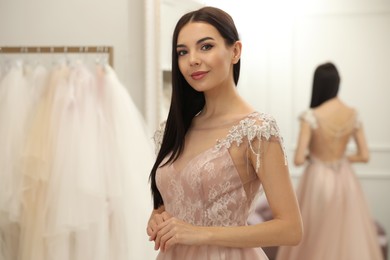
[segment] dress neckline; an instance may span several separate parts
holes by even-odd
[[[238,118],[222,124],[217,126],[211,127],[201,127],[191,128],[191,130],[199,131],[206,130],[216,129],[220,128],[224,128],[229,127],[229,129],[231,129],[237,125],[239,125],[241,121],[242,121],[250,117],[252,117],[255,115],[259,114],[259,112],[257,111],[253,111],[249,113],[242,116]]]
[[[177,172],[181,172],[188,168],[188,165],[204,155],[205,154],[211,151],[215,151],[220,149],[216,148],[218,147],[222,140],[226,140],[233,129],[240,125],[243,121],[260,114],[260,113],[256,111],[252,111],[252,112],[238,119],[231,122],[229,122],[229,129],[227,133],[223,138],[219,139],[218,138],[214,144],[198,153],[186,162],[183,167],[180,167],[180,169],[176,168],[174,161],[170,164],[173,169]],[[201,130],[207,130],[205,129],[198,129]],[[228,147],[225,148],[228,149]],[[213,128],[208,128],[211,129]]]

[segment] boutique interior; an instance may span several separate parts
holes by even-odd
[[[390,109],[390,2],[386,0],[315,0],[278,1],[222,0],[81,0],[54,1],[0,0],[0,165],[0,260],[65,260],[88,259],[94,249],[95,259],[154,259],[157,254],[146,233],[146,225],[153,207],[148,178],[155,159],[153,133],[167,116],[171,97],[171,41],[175,24],[182,15],[205,6],[219,7],[229,13],[234,20],[242,42],[241,73],[237,90],[256,110],[272,114],[276,119],[283,137],[293,184],[297,186],[304,167],[294,166],[293,159],[299,131],[299,114],[309,107],[314,69],[321,63],[330,62],[336,64],[341,76],[339,96],[348,104],[357,108],[364,126],[370,154],[370,162],[362,164],[354,164],[354,168],[373,218],[384,259],[389,260],[390,206],[387,200],[390,196],[390,123],[388,113]],[[261,198],[251,220],[254,223],[272,218],[266,199]],[[66,114],[63,105],[76,99],[85,101],[84,114]],[[50,84],[57,90],[43,89],[41,82],[48,72],[57,74]],[[99,114],[108,120],[93,119],[92,105],[99,101]],[[270,260],[275,259],[277,247],[264,249]],[[82,196],[74,187],[76,178],[81,189],[95,196]],[[76,86],[96,82],[98,89],[87,88],[82,91]],[[17,162],[14,154],[19,149],[23,149],[23,160]],[[111,133],[120,137],[123,142],[113,145]],[[48,142],[64,148],[49,152]],[[108,210],[104,201],[108,193],[113,203]],[[69,227],[84,230],[76,235],[69,234]],[[106,211],[111,211],[109,226],[103,216]],[[46,145],[37,152],[38,140]],[[54,99],[42,100],[42,92]],[[68,165],[65,160],[76,160],[77,164]],[[85,227],[87,221],[94,221],[94,226]],[[73,87],[65,86],[63,82],[74,82]],[[111,169],[109,179],[103,169]],[[132,176],[121,176],[126,169]],[[28,74],[28,78],[17,77],[21,73]],[[352,142],[348,149],[354,152],[355,146]],[[50,216],[63,216],[54,221]],[[84,250],[74,250],[81,245]],[[27,120],[33,125],[27,128]],[[50,126],[51,132],[43,126]],[[104,129],[102,124],[111,126]]]

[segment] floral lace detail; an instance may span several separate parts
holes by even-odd
[[[227,149],[222,149],[214,152],[210,150],[199,157],[188,167],[179,172],[176,171],[172,165],[168,164],[158,169],[156,177],[157,185],[163,197],[165,209],[172,215],[182,220],[195,225],[208,226],[230,226],[245,225],[253,199],[247,197],[242,185],[241,180],[230,157]]]
[[[304,120],[306,122],[310,125],[312,129],[314,129],[318,128],[318,124],[316,118],[312,109],[307,109],[309,110],[304,111],[299,117],[300,120]]]
[[[162,121],[164,122],[160,123],[159,128],[160,129],[156,130],[153,137],[155,145],[155,154],[157,155],[161,147],[164,134],[165,127],[166,125],[166,121]]]
[[[301,114],[299,117],[300,120],[303,120],[309,124],[312,129],[317,129],[318,127],[318,125],[317,118],[315,117],[313,109],[309,109],[305,111],[301,113]],[[354,128],[357,129],[358,129],[362,126],[362,122],[360,116],[361,115],[357,112],[355,112],[355,116],[354,120],[355,120],[354,124]]]
[[[234,142],[235,142],[238,147],[242,143],[243,143],[245,136],[249,142],[249,146],[251,150],[256,156],[256,172],[258,172],[260,165],[260,143],[259,144],[259,148],[255,150],[253,146],[253,141],[256,139],[261,142],[263,138],[266,140],[270,140],[271,137],[275,137],[279,140],[282,147],[285,160],[285,165],[287,165],[287,158],[285,150],[283,143],[283,139],[281,135],[277,124],[274,118],[269,115],[264,113],[254,112],[249,115],[238,124],[232,127],[229,132],[225,139],[217,140],[217,143],[214,149],[218,150],[222,147],[229,149]]]
[[[285,159],[285,163],[287,166],[287,158],[284,145],[282,136],[280,135],[280,131],[277,124],[275,119],[271,116],[265,113],[253,112],[244,119],[240,121],[238,125],[234,125],[230,130],[227,136],[223,140],[218,139],[214,149],[218,150],[223,146],[229,149],[234,142],[235,142],[238,147],[244,141],[245,136],[249,142],[251,150],[257,157],[256,167],[256,171],[258,171],[260,164],[260,151],[255,151],[252,144],[256,137],[260,142],[264,137],[267,141],[273,136],[279,139],[280,143],[282,147]],[[155,145],[155,151],[156,155],[160,150],[166,124],[166,120],[159,124],[159,129],[155,131],[153,138]]]

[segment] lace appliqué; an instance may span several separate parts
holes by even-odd
[[[300,120],[304,120],[306,122],[310,125],[312,129],[316,129],[318,126],[316,118],[312,109],[307,109],[309,110],[304,111],[299,117]]]
[[[155,131],[153,138],[155,145],[155,154],[157,155],[161,147],[164,134],[165,127],[166,125],[166,121],[164,121],[159,125],[159,129]]]
[[[317,129],[318,127],[318,123],[316,118],[312,109],[307,109],[309,110],[304,111],[299,117],[300,120],[304,120],[306,122],[310,125],[312,129]],[[357,129],[361,128],[362,124],[362,122],[359,113],[355,112],[356,113],[355,118],[354,128]]]
[[[214,149],[218,150],[222,147],[230,148],[234,142],[238,147],[243,143],[245,136],[249,142],[249,146],[251,150],[256,156],[256,172],[258,172],[260,165],[260,159],[261,151],[260,153],[261,142],[263,138],[268,141],[272,137],[276,137],[279,141],[283,151],[285,161],[285,165],[287,165],[287,158],[283,142],[283,139],[280,133],[279,129],[275,120],[272,116],[262,113],[254,112],[244,119],[240,121],[238,125],[233,126],[230,130],[226,138],[221,140],[217,140],[217,143]],[[256,138],[259,142],[259,146],[256,151],[253,146],[253,142]]]

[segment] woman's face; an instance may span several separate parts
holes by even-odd
[[[196,90],[202,92],[217,88],[223,87],[227,84],[234,84],[233,75],[233,64],[238,63],[241,47],[240,43],[238,42],[231,46],[227,46],[224,39],[220,34],[216,28],[209,24],[202,22],[190,22],[183,27],[178,35],[177,45],[176,50],[178,54],[178,65],[181,72],[188,83]]]

